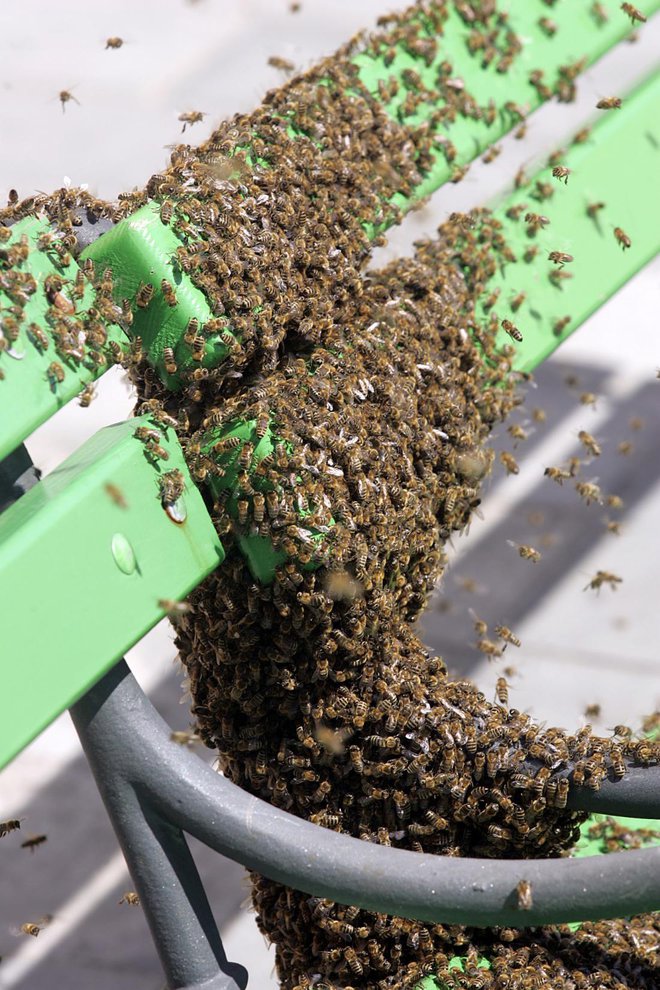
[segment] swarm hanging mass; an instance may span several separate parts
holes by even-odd
[[[139,406],[177,429],[193,476],[204,492],[228,554],[225,563],[196,589],[177,622],[177,645],[189,676],[198,728],[232,781],[273,804],[318,824],[372,842],[441,855],[515,858],[560,856],[574,844],[586,815],[566,809],[569,770],[595,789],[626,755],[647,763],[658,759],[654,746],[540,727],[526,714],[487,701],[472,683],[450,681],[443,660],[430,656],[411,628],[444,568],[446,539],[469,523],[492,458],[486,446],[490,431],[518,402],[510,348],[495,343],[499,322],[476,308],[489,278],[512,257],[497,220],[484,210],[450,219],[409,258],[367,273],[371,247],[402,214],[396,201],[413,193],[440,154],[452,165],[456,149],[436,131],[459,117],[481,122],[492,110],[477,101],[440,50],[448,12],[463,19],[471,46],[506,72],[522,47],[494,2],[452,4],[420,2],[399,17],[385,17],[372,37],[358,36],[335,56],[267,96],[260,109],[225,122],[200,149],[177,145],[169,168],[151,178],[144,192],[128,194],[115,209],[85,201],[118,221],[152,199],[180,240],[176,263],[208,299],[214,318],[185,336],[190,353],[180,368],[168,353],[164,365],[184,383],[177,392],[166,389],[139,346],[113,358],[126,364],[139,390]],[[462,987],[647,988],[657,976],[657,921],[651,918],[529,933],[426,925],[326,902],[254,875],[253,896],[259,927],[276,945],[278,974],[284,990],[404,990],[432,971],[454,986],[453,955],[466,956]],[[396,69],[377,99],[361,81],[353,57],[366,50],[391,65],[402,48],[419,68]],[[35,204],[64,230],[81,199],[73,190]],[[258,544],[273,556],[269,580],[258,580],[244,548]],[[228,347],[226,359],[213,368],[202,362],[206,337],[219,332]],[[619,961],[607,970],[592,943],[596,936]],[[113,317],[129,331],[136,300]],[[567,71],[555,83],[564,100],[574,91]],[[477,967],[479,952],[493,961],[490,971]],[[421,120],[416,111],[427,102],[437,108]],[[142,287],[137,307],[148,306],[152,296]],[[421,76],[434,67],[433,89]]]

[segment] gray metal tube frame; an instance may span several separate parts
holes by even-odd
[[[227,960],[201,882],[182,832],[190,833],[220,853],[272,879],[317,896],[371,910],[433,922],[524,927],[543,924],[625,916],[657,909],[660,904],[660,848],[575,859],[527,860],[456,859],[382,847],[324,829],[274,807],[229,782],[192,753],[171,742],[170,729],[145,696],[123,660],[72,707],[71,714],[144,907],[170,988],[190,990],[245,990],[247,970]],[[660,768],[632,768],[622,781],[604,783],[599,793],[573,787],[569,805],[604,813],[659,817]],[[523,914],[517,909],[516,885],[522,878],[532,883],[535,904]]]

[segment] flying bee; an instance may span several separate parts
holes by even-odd
[[[171,620],[175,620],[177,618],[190,612],[191,610],[191,606],[188,602],[169,599],[158,599],[157,603],[159,608],[164,611]]]
[[[139,906],[140,902],[139,896],[136,892],[130,891],[126,891],[118,903],[119,905],[126,904],[132,906]]]
[[[509,698],[508,691],[508,685],[506,679],[503,677],[499,677],[496,682],[495,694],[499,703],[505,707],[507,707]]]
[[[623,509],[624,503],[620,496],[612,494],[606,497],[606,503],[610,508],[619,509]]]
[[[469,610],[473,618],[474,622],[474,626],[475,632],[477,636],[482,637],[486,635],[488,628],[488,624],[477,616],[473,609]]]
[[[590,8],[590,12],[599,27],[606,24],[609,19],[609,15],[603,4],[599,2],[594,2]]]
[[[602,497],[600,488],[595,482],[576,482],[575,487],[577,492],[587,505],[589,505],[593,502],[600,504],[602,501]]]
[[[267,61],[268,65],[276,69],[288,73],[295,71],[295,64],[287,59],[277,56],[270,56]]]
[[[601,450],[600,446],[594,438],[586,430],[581,430],[578,434],[578,438],[588,451],[590,453],[594,456],[598,456],[601,454]]]
[[[79,105],[80,104],[76,97],[68,90],[64,89],[58,93],[58,98],[61,104],[62,112],[65,112],[65,107],[68,102],[72,100]]]
[[[557,165],[552,168],[552,176],[556,178],[560,181],[563,179],[564,183],[567,184],[568,178],[572,170],[567,167],[563,165]]]
[[[36,848],[47,841],[47,835],[43,834],[30,836],[21,843],[21,848],[29,849],[31,853],[35,851]]]
[[[524,302],[526,298],[526,294],[523,290],[513,298],[510,303],[510,307],[513,312],[517,312]],[[514,339],[522,339],[522,337],[518,338],[514,337]]]
[[[507,427],[507,431],[512,438],[513,439],[520,442],[528,439],[528,432],[519,424],[515,423]],[[517,444],[513,445],[517,447]]]
[[[501,288],[496,288],[486,299],[483,303],[483,307],[486,312],[489,312],[496,303],[501,291]]]
[[[614,227],[614,235],[616,240],[618,244],[620,244],[623,250],[630,248],[632,243],[630,238],[621,227]]]
[[[525,249],[523,256],[523,260],[528,264],[532,262],[539,252],[539,247],[534,244],[529,244]]]
[[[78,396],[80,406],[84,408],[88,407],[96,396],[96,391],[93,383],[89,382],[83,389]]]
[[[508,319],[503,319],[501,322],[501,326],[512,339],[518,342],[522,342],[523,338],[522,334],[518,328]]]
[[[173,307],[177,305],[177,298],[173,287],[167,279],[163,278],[161,281],[161,292],[168,306]]]
[[[543,229],[550,224],[550,220],[547,216],[538,214],[534,212],[528,212],[525,216],[525,221],[528,225],[528,233],[535,233],[539,230]]]
[[[565,252],[557,251],[551,251],[548,256],[548,260],[549,260],[556,264],[561,268],[568,263],[573,262],[574,258],[572,255]]]
[[[476,646],[479,651],[492,658],[501,658],[504,650],[491,640],[483,638],[477,642]]]
[[[552,284],[558,288],[561,288],[562,283],[573,277],[571,273],[558,268],[556,268],[550,272],[548,277]]]
[[[541,555],[539,551],[528,545],[519,545],[509,539],[507,543],[518,551],[519,556],[524,559],[529,560],[535,563],[540,561]]]
[[[18,935],[22,934],[34,937],[38,937],[40,933],[52,919],[52,916],[46,916],[35,923],[29,922],[22,924],[18,930],[14,933]]]
[[[517,900],[517,906],[518,910],[531,910],[533,906],[532,884],[528,881],[524,879],[521,879],[516,886]]]
[[[615,96],[611,96],[600,99],[596,104],[596,108],[601,110],[618,109],[622,107],[622,99]]]
[[[195,111],[187,111],[189,112],[184,112],[178,115],[178,120],[183,123],[182,132],[185,132],[187,126],[191,126],[198,122],[201,122],[207,114],[205,112]]]
[[[616,590],[616,585],[622,582],[622,578],[613,573],[602,570],[598,570],[596,574],[588,583],[583,590],[595,590],[599,591],[604,584],[609,584],[612,590]]]
[[[201,737],[193,732],[182,730],[177,730],[170,733],[170,740],[178,744],[178,745],[191,747],[202,742]]]
[[[608,532],[614,535],[618,536],[621,534],[620,523],[614,520],[606,520],[606,528]]]
[[[498,157],[501,152],[502,148],[493,144],[486,152],[481,159],[484,164],[488,164],[494,161]]]
[[[20,829],[22,819],[11,819],[0,823],[0,838],[10,833],[15,830]]]
[[[555,336],[560,336],[564,332],[571,321],[571,316],[565,316],[554,321],[553,326],[553,332]]]
[[[519,465],[511,453],[504,451],[502,451],[499,456],[501,462],[504,466],[508,474],[512,474],[517,475],[519,472]]]
[[[154,291],[154,287],[152,283],[140,283],[135,299],[137,306],[142,309],[147,308],[153,297]]]
[[[521,647],[521,642],[507,626],[501,625],[495,625],[495,633],[504,641],[517,647]]]
[[[113,50],[117,50],[123,46],[124,42],[122,38],[117,36],[111,36],[106,39],[105,50],[111,49]]]
[[[635,22],[644,23],[647,21],[647,17],[637,8],[632,4],[628,2],[623,2],[621,5],[621,9],[625,14],[629,16],[633,25]]]

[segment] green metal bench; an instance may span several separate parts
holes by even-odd
[[[130,348],[123,331],[109,323],[103,349],[71,364],[60,363],[48,335],[43,294],[34,293],[24,308],[33,336],[0,339],[0,498],[0,590],[3,605],[4,689],[0,703],[0,765],[6,764],[65,708],[70,709],[145,909],[170,987],[226,990],[247,985],[245,969],[227,961],[183,833],[189,833],[257,872],[315,895],[380,911],[428,920],[477,925],[522,925],[510,894],[520,873],[513,861],[454,860],[380,848],[325,830],[275,809],[220,778],[193,755],[172,744],[169,731],[136,684],[121,656],[224,560],[224,551],[173,430],[146,415],[101,431],[47,477],[38,482],[21,443],[41,423],[107,370],[108,341]],[[525,321],[526,333],[513,362],[518,371],[530,372],[660,250],[660,197],[654,195],[660,174],[660,77],[658,73],[625,99],[625,112],[605,114],[586,143],[574,144],[561,161],[577,175],[588,176],[590,202],[607,201],[609,215],[625,214],[634,247],[621,253],[612,235],[588,214],[581,184],[571,181],[553,203],[553,230],[581,262],[580,277],[560,289],[525,260],[526,229],[513,218],[530,191],[516,190],[492,206],[519,258],[494,277],[484,295],[511,285],[528,296],[520,314],[498,305],[499,315]],[[519,122],[514,106],[537,107],[543,94],[529,82],[529,67],[543,65],[549,76],[584,57],[583,68],[623,38],[629,26],[618,11],[597,28],[587,3],[552,15],[562,29],[552,38],[537,23],[548,8],[539,0],[531,0],[510,16],[511,27],[527,39],[526,48],[506,76],[481,66],[464,44],[465,25],[452,10],[442,44],[483,102],[493,101],[492,122],[458,119],[449,132],[457,154],[452,166],[439,154],[431,173],[400,205],[404,213],[452,177],[453,169],[470,161]],[[524,873],[534,887],[534,907],[525,912],[524,925],[623,916],[659,907],[658,849],[608,856],[605,869],[593,858],[525,862]],[[148,276],[156,284],[171,271],[172,233],[161,222],[156,208],[149,204],[98,237],[81,227],[90,242],[78,257],[62,261],[38,245],[48,230],[45,220],[29,216],[13,226],[0,246],[5,252],[25,240],[30,250],[23,266],[41,287],[53,273],[73,279],[85,259],[120,272],[133,288]],[[599,792],[571,786],[569,807],[647,819],[660,817],[659,768],[631,767],[622,782],[606,781]],[[158,364],[164,341],[179,341],[190,318],[207,319],[210,311],[201,292],[190,286],[175,316],[162,305],[146,324],[137,312],[134,328],[167,384],[177,385]],[[402,49],[391,64],[364,54],[355,56],[361,79],[377,94],[379,80],[414,67],[422,76],[433,71]],[[166,458],[148,459],[135,430],[157,429]],[[170,501],[163,489],[163,474],[178,469],[185,482],[183,494]],[[0,305],[6,313],[13,300],[0,281]],[[93,290],[85,289],[79,308],[94,306]],[[208,361],[222,360],[222,343],[217,341]],[[660,9],[660,0],[648,0],[646,14]],[[626,181],[633,160],[634,181]]]

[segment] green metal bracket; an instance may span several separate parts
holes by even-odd
[[[492,105],[496,118],[491,122],[458,116],[455,122],[438,128],[438,153],[433,167],[408,200],[398,196],[396,203],[405,211],[449,181],[456,167],[470,162],[516,125],[517,117],[510,108],[517,106],[529,113],[543,103],[539,89],[530,83],[530,72],[540,70],[545,84],[552,88],[561,74],[561,69],[583,60],[582,70],[595,62],[631,32],[630,22],[615,3],[602,3],[608,18],[605,22],[596,19],[587,2],[558,5],[549,10],[545,0],[526,0],[507,6],[507,28],[522,41],[522,48],[506,71],[498,71],[499,54],[485,66],[485,50],[470,51],[472,30],[461,18],[453,5],[448,5],[448,15],[436,57],[427,65],[422,56],[397,47],[392,63],[386,64],[384,51],[378,57],[362,53],[352,59],[359,67],[361,80],[378,99],[378,85],[394,77],[399,83],[399,93],[386,107],[395,119],[410,88],[402,75],[403,70],[413,69],[428,89],[436,89],[439,64],[448,58],[451,63],[451,77],[464,82],[481,106]],[[437,102],[422,102],[414,115],[405,118],[410,124],[427,120],[438,106]],[[448,138],[456,150],[456,161],[449,163],[442,152],[443,144]],[[648,16],[660,9],[660,0],[650,0],[642,7]],[[549,14],[557,29],[549,33],[539,22]]]
[[[4,765],[65,708],[70,706],[121,656],[224,559],[224,552],[196,486],[190,479],[178,440],[172,431],[154,430],[154,424],[145,416],[104,429],[0,516],[0,597],[3,613],[3,689],[0,699],[0,766]],[[172,504],[162,504],[162,475],[173,470],[181,472],[185,492]],[[139,427],[150,432],[144,442],[134,436]]]
[[[95,292],[86,280],[76,285],[77,277],[82,279],[82,272],[43,218],[27,217],[11,228],[9,238],[0,243],[0,459],[10,453],[37,427],[107,369],[104,344],[111,340],[124,344],[126,337],[117,325],[98,320],[93,311]],[[61,282],[61,291],[54,291]]]
[[[168,388],[175,389],[179,386],[179,374],[173,375],[168,373],[163,356],[163,348],[172,347],[178,369],[182,371],[200,363],[193,361],[191,346],[183,339],[191,320],[197,320],[200,333],[205,334],[205,357],[201,363],[207,367],[217,366],[226,357],[230,348],[220,339],[220,332],[211,333],[203,329],[214,317],[204,294],[177,263],[177,250],[186,243],[186,237],[177,235],[173,227],[161,222],[158,203],[151,201],[86,248],[81,257],[91,259],[99,272],[109,266],[113,273],[113,296],[118,303],[124,298],[133,299],[141,285],[153,285],[154,293],[148,307],[133,309],[132,336],[141,338],[150,362]],[[161,287],[163,278],[173,287],[175,302],[173,306],[167,302]],[[228,325],[222,331],[231,334]]]

